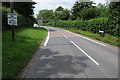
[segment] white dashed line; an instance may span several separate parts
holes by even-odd
[[[99,63],[97,62],[90,56],[83,50],[76,44],[72,41],[70,42],[73,44],[81,51],[89,58],[97,65],[99,65]]]
[[[61,33],[64,37],[68,39],[68,37],[62,33]]]

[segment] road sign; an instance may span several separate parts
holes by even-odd
[[[41,24],[42,26],[43,22],[40,18],[40,20],[38,20],[38,24]]]
[[[8,25],[13,25],[17,26],[17,15],[14,13],[8,13]]]

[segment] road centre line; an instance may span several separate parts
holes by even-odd
[[[97,65],[98,65],[100,64],[96,61],[83,50],[76,44],[72,41],[69,41],[74,45],[81,51],[89,58]],[[62,35],[66,38],[68,39],[68,37],[62,33],[59,33]]]
[[[48,34],[46,40],[44,44],[44,46],[47,46],[48,40],[49,42],[50,33],[48,29],[47,30]]]
[[[73,44],[81,51],[89,58],[97,65],[101,65],[96,61],[83,50],[76,44],[72,41],[70,42]]]
[[[101,45],[105,47],[106,45],[96,41],[83,36],[81,36],[79,35],[66,30],[64,30],[75,35],[85,39],[95,43]]]
[[[64,36],[64,37],[68,39],[68,37],[62,33],[60,34]]]

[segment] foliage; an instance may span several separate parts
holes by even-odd
[[[120,22],[119,24],[120,17],[120,13],[119,15],[120,11],[120,1],[118,2],[111,2],[109,5],[109,14],[110,12],[109,19],[109,23],[108,23],[110,31],[109,29],[109,33],[115,35],[120,36],[120,34],[115,34],[120,32]],[[115,32],[117,33],[114,33]]]
[[[33,11],[34,6],[33,5],[37,3],[33,2],[32,1],[32,0],[30,1],[32,2],[12,2],[13,6],[14,6],[13,9],[19,14],[25,17],[24,18],[24,19],[26,23],[24,24],[27,26],[29,26],[29,23],[30,19],[35,22],[35,18],[33,16],[34,12]],[[10,6],[10,2],[3,2],[3,4],[2,2],[3,6],[9,8]]]
[[[61,6],[60,6],[54,11],[63,11],[63,7]]]
[[[67,28],[67,30],[74,32],[78,34],[81,34],[86,36],[89,37],[102,41],[116,46],[120,46],[119,39],[118,37],[109,35],[110,34],[107,34],[103,37],[102,38],[99,34],[95,34],[88,31],[79,30],[74,28]],[[66,28],[65,27],[65,29],[66,29]]]
[[[13,12],[17,14],[18,22],[18,27],[17,25],[18,29],[20,27],[26,26],[25,27],[31,26],[32,27],[34,23],[33,19],[32,19],[28,17],[27,16],[28,20],[27,18],[28,23],[26,23],[26,17],[19,14],[15,11]],[[2,9],[2,28],[3,30],[8,29],[10,29],[10,27],[7,22],[7,15],[10,11],[10,9],[9,8],[1,7]]]
[[[24,16],[31,17],[32,17],[33,13],[34,15],[33,10],[34,6],[33,5],[37,3],[33,2],[32,1],[32,0],[30,1],[32,2],[15,2],[13,3],[14,7],[13,7],[15,11],[18,11],[16,12]],[[1,4],[5,7],[9,8],[10,6],[10,2],[4,2]]]
[[[81,19],[84,20],[89,20],[94,18],[98,18],[100,13],[101,12],[97,9],[99,8],[93,7],[89,7],[91,8],[84,8],[81,13]]]
[[[12,78],[17,77],[18,73],[32,57],[32,56],[34,52],[37,48],[39,44],[40,44],[47,34],[47,31],[45,29],[41,28],[37,29],[31,28],[21,28],[17,30],[16,33],[16,38],[15,42],[12,42],[11,37],[11,32],[10,30],[4,31],[3,30],[2,37],[2,64],[3,62],[2,67],[2,77],[5,78]]]
[[[45,10],[40,10],[37,16],[37,20],[42,19],[44,23],[45,22],[46,23],[53,19],[53,10],[43,9]]]
[[[70,17],[70,11],[67,9],[62,10],[64,11],[54,11],[54,19],[57,20],[68,20]]]
[[[104,5],[106,4],[98,4],[97,9],[98,11],[99,9],[100,15],[99,13],[99,17],[108,17],[109,16],[108,9],[108,4]]]
[[[74,20],[62,21],[62,19],[57,19],[57,21],[52,22],[52,21],[47,24],[48,25],[50,25],[60,27],[75,28],[88,31],[95,33],[96,33],[100,32],[98,31],[101,30],[105,31],[105,33],[115,36],[120,36],[119,32],[120,30],[119,22],[118,21],[120,18],[120,13],[119,15],[120,11],[120,1],[118,2],[112,2],[108,5],[109,4],[105,5],[100,4],[97,6],[93,6],[92,4],[94,3],[90,2],[82,2],[76,1],[72,9],[72,18],[70,18]],[[60,18],[62,17],[61,15]],[[79,0],[81,1],[83,0]]]
[[[113,32],[108,25],[108,18],[95,18],[97,19],[85,20],[86,21],[81,20],[77,20],[71,21],[73,20],[64,21],[60,20],[58,21],[50,22],[46,25],[61,27],[62,27],[66,28],[64,27],[69,28],[74,28],[82,30],[89,31],[95,33],[99,33],[99,29],[100,30],[106,31],[104,32],[107,33],[111,35],[115,34],[113,35],[116,36],[119,34],[119,33],[115,31],[114,30],[118,29],[115,27],[114,28]],[[109,33],[110,30],[113,34]]]
[[[71,10],[72,12],[72,18],[73,20],[77,19],[78,16],[80,19],[81,19],[83,15],[81,14],[82,12],[82,10],[87,9],[91,7],[94,7],[92,6],[93,2],[89,1],[90,2],[84,2],[81,0],[78,1],[77,0]]]

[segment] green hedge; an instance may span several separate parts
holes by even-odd
[[[65,27],[63,28],[76,28],[82,30],[89,31],[95,33],[99,33],[99,30],[104,30],[105,32],[105,33],[115,36],[120,36],[119,32],[118,34],[119,26],[117,24],[113,26],[114,25],[110,25],[109,26],[108,21],[109,23],[108,18],[95,18],[97,19],[85,20],[86,21],[80,20],[76,20],[72,21],[72,20],[65,21],[61,20],[57,21],[52,21],[46,24],[48,26]]]
[[[28,17],[23,16],[19,14],[15,11],[13,12],[17,14],[18,27],[17,25],[18,29],[20,27],[29,27],[33,26],[34,22],[33,19],[32,19]],[[10,11],[10,9],[9,8],[1,7],[0,5],[0,9],[2,9],[2,28],[3,30],[10,29],[10,27],[7,23],[7,15]]]

